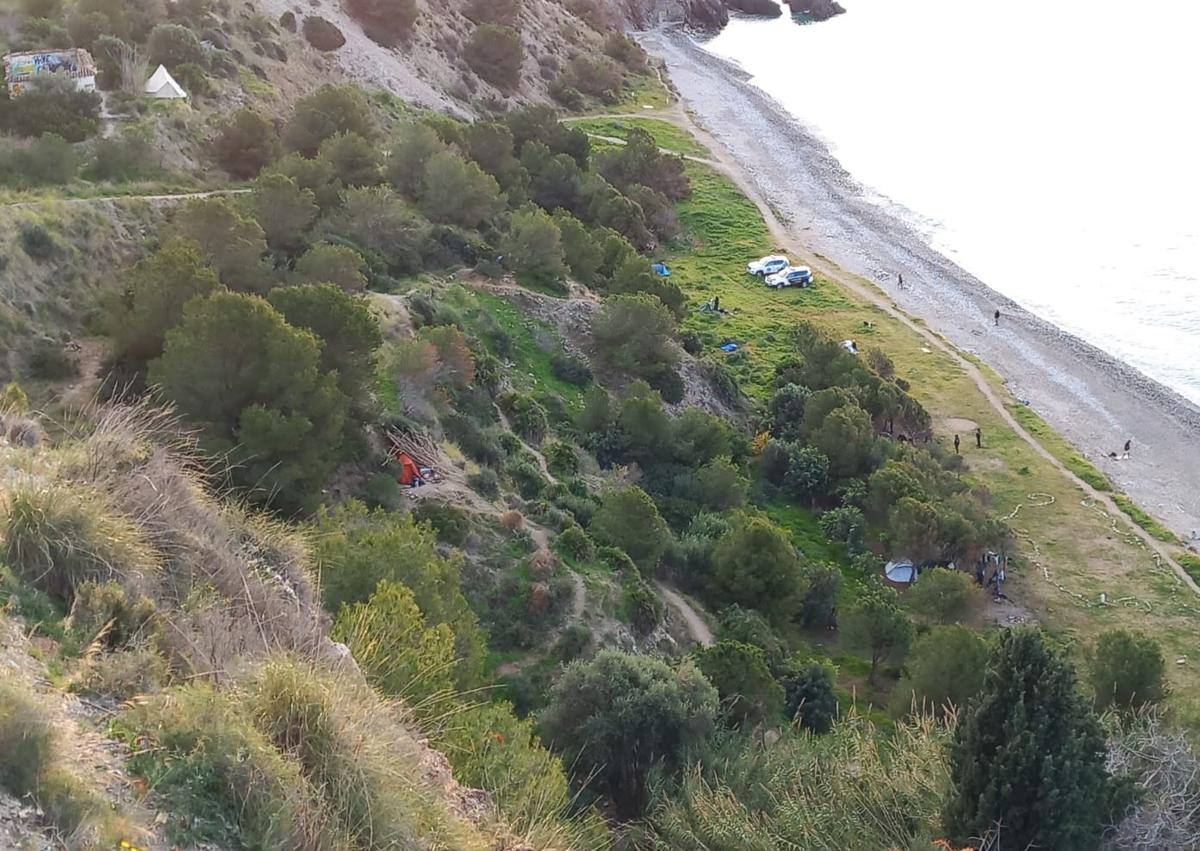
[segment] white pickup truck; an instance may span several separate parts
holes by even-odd
[[[780,255],[771,255],[752,262],[747,264],[747,273],[761,277],[766,277],[778,273],[790,267],[790,261],[786,256]]]
[[[810,268],[803,266],[796,266],[787,268],[766,278],[765,283],[768,287],[778,288],[793,287],[808,287],[814,279]]]

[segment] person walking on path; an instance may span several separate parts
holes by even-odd
[[[994,313],[994,323],[997,327],[999,324],[1001,314],[999,309],[996,309]]]
[[[960,449],[960,437],[957,433],[954,438],[954,443],[955,453],[959,455]]]
[[[977,448],[982,448],[982,439],[981,428],[977,427],[975,430],[975,437],[977,445]]]

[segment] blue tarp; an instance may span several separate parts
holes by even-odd
[[[738,344],[734,343],[727,343],[719,348],[728,353],[736,352],[739,348]]]
[[[661,277],[669,277],[671,273],[670,268],[664,263],[659,262],[652,265],[652,270]]]

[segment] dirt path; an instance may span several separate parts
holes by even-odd
[[[127,201],[141,201],[153,203],[182,201],[215,197],[248,194],[253,190],[247,189],[225,189],[186,193],[150,195],[118,195],[81,198],[45,198],[37,200],[0,204],[0,207],[7,209],[28,209],[51,204],[83,205]]]
[[[572,576],[574,584],[574,591],[572,611],[572,620],[575,622],[581,621],[585,612],[586,604],[586,584],[581,574],[573,571]]]
[[[524,449],[530,453],[536,460],[543,475],[553,486],[560,483],[549,469],[547,461],[539,449],[532,446],[513,429],[507,416],[499,404],[493,404],[503,426],[519,440]]]
[[[666,110],[647,110],[643,113],[624,117],[652,118],[668,122],[689,132],[712,152],[712,160],[696,160],[712,167],[731,180],[758,208],[774,240],[782,247],[807,258],[808,264],[827,277],[889,314],[928,343],[953,359],[972,381],[990,405],[1015,434],[1093,501],[1121,520],[1128,530],[1164,561],[1193,593],[1200,595],[1200,586],[1175,560],[1169,548],[1138,526],[1114,501],[1111,496],[1094,488],[1071,471],[1021,425],[1004,404],[978,366],[940,336],[918,322],[896,305],[886,293],[817,255],[813,255],[805,244],[782,223],[750,177],[721,142],[697,124],[677,103]]]
[[[716,641],[710,628],[696,611],[680,594],[661,583],[656,581],[655,585],[660,594],[678,613],[682,618],[693,640],[698,644],[704,647],[711,647]]]

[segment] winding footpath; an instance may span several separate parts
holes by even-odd
[[[952,359],[972,381],[988,403],[1014,433],[1090,499],[1118,519],[1174,572],[1181,582],[1199,596],[1200,586],[1175,559],[1170,549],[1139,526],[1120,508],[1109,494],[1098,490],[1071,471],[1016,420],[978,366],[942,337],[916,321],[899,307],[883,290],[853,275],[815,254],[785,226],[748,176],[721,142],[696,123],[679,102],[666,108],[649,110],[638,113],[589,115],[578,118],[635,119],[653,119],[669,123],[689,133],[711,152],[713,158],[703,158],[666,151],[714,169],[733,182],[758,209],[773,239],[780,246],[805,259],[812,268],[882,310]]]
[[[84,205],[112,202],[131,201],[139,201],[151,203],[166,203],[226,196],[249,194],[253,190],[247,189],[223,189],[171,194],[119,195],[73,198],[46,197],[34,200],[14,202],[0,204],[2,208],[11,210],[30,209],[51,204]]]

